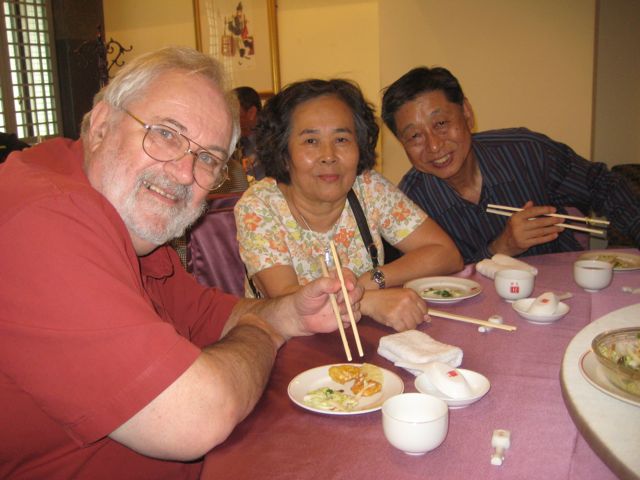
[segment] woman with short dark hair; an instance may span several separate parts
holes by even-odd
[[[423,276],[448,274],[462,268],[461,257],[451,239],[413,203],[389,181],[373,170],[378,131],[373,109],[353,82],[341,79],[325,80],[314,79],[291,84],[267,102],[260,116],[256,131],[258,155],[268,177],[250,187],[235,208],[241,254],[249,275],[262,296],[273,297],[292,291],[322,275],[320,259],[325,259],[330,240],[334,242],[343,266],[352,270],[366,291],[361,304],[362,313],[399,331],[414,328],[428,318],[426,304],[416,292],[401,287],[406,281]],[[405,256],[388,264],[384,263],[382,237],[403,252]],[[359,208],[364,212],[360,225],[354,213]]]

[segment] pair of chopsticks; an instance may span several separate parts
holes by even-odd
[[[333,259],[340,282],[343,295],[358,351],[360,357],[364,356],[357,326],[351,306],[342,271],[340,260],[334,243],[332,239],[329,243]],[[338,326],[344,349],[348,361],[352,361],[351,351],[347,340],[339,309],[336,298],[334,294],[330,294],[330,300]],[[329,276],[327,266],[324,258],[320,258],[321,269],[325,277]]]
[[[461,315],[448,313],[440,310],[429,309],[429,315],[431,316],[448,319],[460,321],[484,326],[491,328],[500,329],[508,331],[515,331],[518,327],[510,325],[494,323]]]
[[[581,217],[559,214],[547,214],[543,216],[562,218],[568,220],[583,222],[589,225],[599,225],[597,224],[608,226],[610,222],[603,220],[595,219],[588,217]],[[522,209],[513,207],[491,204],[487,204],[487,213],[497,214],[510,217],[513,213],[511,212],[517,212],[522,211]],[[605,235],[603,230],[589,228],[566,223],[559,225],[566,228],[584,232],[592,233],[600,235]]]

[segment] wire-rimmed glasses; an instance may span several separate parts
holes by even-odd
[[[214,190],[222,185],[228,177],[228,167],[225,159],[203,148],[198,144],[173,128],[159,124],[148,124],[124,108],[123,111],[140,124],[146,131],[142,141],[142,145],[144,152],[156,161],[167,162],[178,160],[188,153],[194,157],[193,168],[194,181],[205,190]],[[200,148],[196,152],[190,148],[192,144]]]

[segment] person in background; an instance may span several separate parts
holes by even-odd
[[[234,151],[229,160],[228,165],[229,174],[227,180],[211,193],[228,193],[243,192],[248,188],[249,184],[255,180],[257,174],[261,179],[265,172],[260,165],[255,163],[255,146],[253,132],[257,119],[258,114],[262,106],[259,94],[251,87],[242,86],[233,90],[237,97],[240,105],[239,115],[240,129],[240,135]]]
[[[18,139],[17,134],[10,133],[0,132],[0,163],[4,162],[8,156],[11,152],[16,151],[22,150],[29,147],[30,145]]]
[[[258,155],[265,168],[267,177],[251,186],[236,205],[235,210],[241,256],[256,287],[267,298],[300,290],[301,286],[322,276],[320,260],[326,258],[330,241],[334,242],[343,266],[352,270],[358,278],[358,284],[366,289],[361,305],[361,313],[399,331],[414,328],[429,318],[426,304],[416,292],[401,287],[406,281],[424,276],[452,273],[462,268],[461,256],[446,233],[390,182],[373,170],[378,132],[373,110],[355,84],[344,79],[302,81],[290,85],[266,103],[256,129]],[[402,259],[386,264],[382,248],[382,236],[405,253]],[[354,203],[361,207],[365,226],[359,225],[354,212]],[[375,248],[363,240],[365,227],[370,232]]]
[[[408,72],[385,89],[383,94],[382,119],[401,143],[413,166],[401,180],[399,187],[419,205],[451,236],[462,253],[466,263],[476,262],[497,253],[513,256],[523,256],[583,249],[571,231],[562,227],[562,219],[544,216],[550,213],[565,212],[564,207],[575,207],[586,214],[592,210],[598,215],[607,217],[612,224],[633,238],[636,246],[640,248],[640,200],[621,176],[609,172],[605,164],[588,161],[576,154],[570,147],[524,128],[497,130],[471,134],[474,124],[472,108],[457,79],[445,68],[418,67]],[[485,212],[488,204],[505,205],[524,209],[509,218]]]
[[[240,112],[239,117],[241,129],[241,133],[237,148],[238,156],[241,158],[244,170],[251,181],[261,180],[265,176],[264,167],[258,160],[256,155],[255,140],[255,128],[259,114],[262,109],[262,103],[258,92],[253,88],[246,86],[242,86],[234,89],[240,104]]]
[[[127,64],[95,98],[93,109],[85,116],[80,141],[57,138],[12,154],[0,167],[0,420],[0,478],[195,479],[200,475],[202,455],[224,440],[250,412],[262,394],[279,347],[290,337],[337,329],[329,295],[341,291],[337,278],[322,278],[291,295],[269,300],[239,299],[218,290],[202,287],[181,267],[177,255],[164,244],[201,216],[208,192],[224,178],[225,163],[238,135],[236,99],[225,90],[221,67],[214,59],[193,49],[173,47],[142,55]],[[346,270],[349,299],[337,295],[347,325],[345,300],[353,303],[357,319],[361,291],[354,279]]]

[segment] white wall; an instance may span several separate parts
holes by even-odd
[[[522,126],[545,133],[572,146],[581,155],[589,157],[591,145],[593,54],[595,27],[595,0],[568,0],[561,2],[553,0],[459,0],[444,2],[429,0],[380,0],[381,85],[386,86],[412,67],[420,65],[447,67],[458,78],[475,111],[477,130]],[[386,129],[383,141],[383,167],[385,175],[396,182],[410,165],[398,143]]]
[[[133,50],[122,57],[125,62],[143,53],[166,46],[173,45],[196,46],[193,7],[193,0],[103,0],[106,40],[113,38],[126,47],[133,46]],[[116,71],[118,67],[114,67],[112,73]]]
[[[282,84],[310,77],[348,77],[359,83],[365,95],[379,110],[381,89],[418,64],[447,66],[458,77],[475,110],[478,130],[524,125],[568,144],[585,157],[614,164],[640,162],[640,59],[637,51],[640,44],[640,0],[624,0],[452,0],[441,2],[430,0],[277,0]],[[195,45],[193,0],[104,0],[106,36],[135,47],[124,59],[130,59],[139,54],[169,44]],[[383,128],[382,156],[384,174],[396,183],[409,167],[404,152],[390,133]],[[596,25],[599,5],[598,61],[596,65]],[[593,84],[597,65],[597,92]]]
[[[599,11],[597,62],[593,159],[604,162],[611,166],[619,164],[640,163],[640,51],[640,0],[606,0],[600,2]]]

